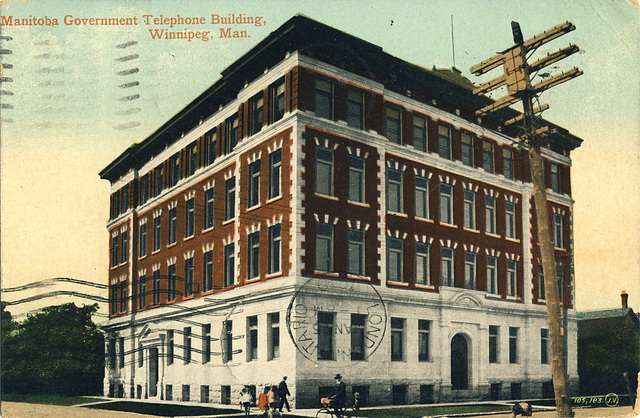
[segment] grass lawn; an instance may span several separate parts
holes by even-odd
[[[496,405],[485,404],[481,405],[468,405],[450,406],[404,407],[387,408],[371,410],[359,411],[359,417],[417,417],[438,415],[483,412],[505,411],[510,412],[511,407],[503,405]]]
[[[229,414],[236,414],[241,412],[240,408],[220,408],[201,406],[191,406],[171,404],[167,404],[140,402],[118,401],[104,403],[87,406],[86,408],[116,411],[122,411],[149,415],[169,417],[176,416],[199,416]]]
[[[95,402],[103,400],[103,398],[99,397],[82,396],[66,397],[51,395],[32,395],[10,394],[4,394],[3,392],[1,399],[8,402],[19,402],[39,404],[60,405],[65,406],[69,406]]]

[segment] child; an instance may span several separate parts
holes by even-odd
[[[241,396],[241,401],[245,412],[245,416],[248,417],[250,416],[250,408],[253,401],[253,398],[247,389],[248,388],[244,388],[242,391]]]

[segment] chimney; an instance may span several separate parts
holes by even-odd
[[[621,300],[622,308],[628,308],[628,295],[625,290],[622,290],[621,295]]]

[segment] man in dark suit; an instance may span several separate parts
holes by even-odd
[[[342,413],[346,400],[346,386],[344,382],[342,382],[342,377],[340,374],[336,374],[335,378],[336,382],[333,393],[330,397],[333,406],[337,417],[341,417]]]
[[[286,397],[291,395],[290,394],[286,381],[288,377],[284,376],[282,381],[280,382],[278,387],[279,403],[279,412],[282,412],[284,406],[286,405],[287,411],[290,412],[290,406]]]

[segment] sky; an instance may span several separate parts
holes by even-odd
[[[220,72],[292,16],[300,13],[377,45],[396,57],[429,68],[457,68],[476,84],[500,74],[495,72],[484,78],[471,75],[468,68],[513,45],[510,21],[519,21],[525,40],[569,19],[578,29],[538,49],[536,57],[575,43],[581,51],[549,68],[552,74],[578,66],[585,74],[541,94],[541,101],[551,107],[542,115],[585,141],[572,154],[576,300],[577,310],[620,307],[620,291],[626,290],[633,310],[640,311],[640,195],[636,181],[640,176],[640,8],[636,0],[593,0],[493,1],[489,0],[357,1],[227,1],[203,0],[186,3],[167,0],[56,0],[2,0],[0,12],[3,18],[57,20],[57,26],[3,26],[0,50],[3,72],[0,117],[0,200],[1,284],[2,290],[61,276],[101,284],[107,284],[109,183],[97,174],[131,145],[142,141],[220,77]],[[264,17],[262,26],[246,26],[248,39],[219,39],[220,25],[212,25],[213,14],[228,18],[229,14]],[[153,39],[151,31],[162,29],[174,31],[211,31],[208,41]],[[81,20],[93,17],[137,18],[137,26],[84,26]],[[205,25],[155,25],[152,19],[178,17],[205,17]],[[4,300],[15,300],[22,293],[3,293]],[[48,304],[60,303],[59,299],[47,299]],[[154,16],[146,25],[144,15]],[[11,308],[15,313],[27,305]]]

